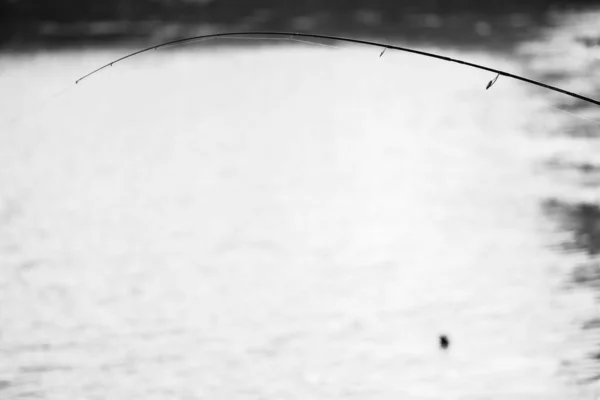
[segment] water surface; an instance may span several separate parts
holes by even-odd
[[[585,156],[593,171],[596,142],[556,131],[596,129],[598,125],[550,107],[565,107],[557,96],[502,77],[490,91],[485,91],[490,74],[421,57],[358,47],[248,46],[156,52],[131,59],[75,86],[73,79],[122,54],[123,50],[65,51],[6,56],[0,79],[2,116],[0,139],[0,394],[8,398],[197,399],[325,398],[428,399],[594,399],[596,366],[592,356],[597,335],[589,328],[597,306],[590,286],[572,284],[577,263],[595,261],[584,245],[565,251],[582,198],[593,206],[595,192],[556,166],[571,165]],[[429,48],[508,71],[549,76],[550,72],[539,67],[551,59],[562,83],[589,91],[588,79],[578,82],[580,71],[551,53],[558,37],[574,43],[573,25],[591,24],[593,14],[576,14],[512,55]],[[438,334],[447,333],[453,342],[448,352],[438,349]],[[599,112],[586,108],[586,118]]]

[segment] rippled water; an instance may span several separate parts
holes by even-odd
[[[594,274],[600,225],[596,193],[598,124],[550,107],[557,107],[583,117],[600,119],[598,110],[565,103],[565,99],[502,77],[490,91],[483,90],[493,76],[436,60],[390,52],[380,59],[377,48],[260,47],[160,51],[131,59],[76,86],[70,82],[123,51],[52,52],[6,57],[0,77],[2,115],[0,130],[0,397],[59,399],[148,399],[157,398],[264,399],[268,398],[545,399],[594,399],[597,343]],[[585,52],[565,57],[582,35],[600,33],[593,22],[597,12],[563,18],[538,41],[525,44],[511,55],[435,50],[517,73],[536,74],[592,95],[599,92],[597,60]],[[439,350],[438,334],[450,335],[450,350]]]

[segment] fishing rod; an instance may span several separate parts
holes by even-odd
[[[528,78],[478,64],[465,61],[429,52],[373,41],[349,38],[340,36],[306,33],[274,31],[243,31],[241,32],[233,32],[209,34],[179,39],[167,42],[142,49],[126,55],[108,63],[96,69],[76,80],[76,84],[96,73],[115,64],[142,53],[168,46],[170,46],[208,39],[223,38],[232,38],[245,36],[250,37],[256,36],[261,37],[269,37],[273,36],[291,40],[298,38],[323,39],[364,45],[377,47],[383,49],[380,55],[380,58],[388,49],[406,52],[456,63],[470,67],[491,72],[498,75],[486,85],[486,91],[495,83],[499,76],[503,76],[525,82],[557,92],[600,106],[600,101],[572,92]]]

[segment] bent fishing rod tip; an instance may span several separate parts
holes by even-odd
[[[450,62],[457,63],[469,67],[487,71],[498,74],[495,79],[489,82],[486,89],[489,89],[496,81],[500,75],[510,78],[518,80],[550,90],[600,106],[600,101],[569,91],[531,79],[482,65],[458,59],[455,59],[438,54],[416,49],[408,48],[390,44],[373,41],[338,36],[308,33],[273,31],[248,31],[244,32],[230,32],[209,34],[190,37],[174,40],[142,49],[124,56],[101,67],[79,79],[82,80],[95,73],[107,67],[134,56],[154,49],[155,50],[161,47],[175,45],[200,40],[223,37],[248,36],[280,36],[297,37],[317,39],[326,39],[331,40],[377,47],[383,48],[380,57],[384,54],[387,49],[406,52]]]

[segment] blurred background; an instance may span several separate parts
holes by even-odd
[[[535,79],[598,99],[600,91],[600,2],[545,0],[490,2],[467,0],[382,1],[158,0],[64,1],[0,0],[0,398],[14,399],[597,399],[600,394],[600,108],[564,95],[502,77],[487,91],[494,74],[412,54],[329,41],[218,39],[165,48],[131,57],[74,85],[84,74],[142,47],[189,36],[241,30],[284,30],[372,39],[461,59]],[[450,347],[439,348],[439,335],[448,335]]]
[[[469,42],[484,36],[487,44],[500,42],[499,36],[519,37],[532,28],[549,23],[548,15],[561,10],[576,9],[596,4],[595,0],[540,0],[497,2],[485,2],[473,0],[442,1],[438,0],[368,1],[364,0],[340,1],[290,1],[259,0],[248,2],[233,0],[114,0],[102,2],[63,0],[57,3],[32,0],[3,0],[0,4],[2,23],[1,38],[9,43],[31,43],[58,44],[101,41],[110,42],[117,40],[146,39],[166,40],[175,36],[235,29],[265,30],[272,29],[297,31],[312,30],[332,34],[360,34],[372,36],[443,40],[451,43],[458,40]]]

